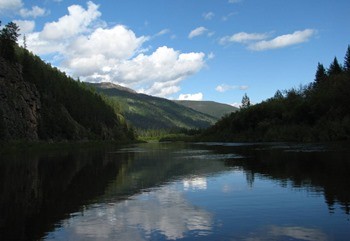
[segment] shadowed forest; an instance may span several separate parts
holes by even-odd
[[[133,129],[127,124],[120,112],[118,103],[96,92],[94,88],[75,80],[56,68],[45,62],[25,48],[17,45],[17,41],[19,29],[17,25],[11,22],[2,28],[0,34],[0,70],[1,74],[0,83],[1,88],[0,109],[0,140],[20,140],[24,139],[37,140],[84,140],[88,139],[126,141],[135,139]],[[28,129],[32,129],[32,134],[28,134]]]
[[[200,139],[204,140],[229,141],[329,141],[350,140],[350,45],[346,52],[344,64],[340,64],[336,57],[327,69],[320,63],[318,63],[314,81],[308,85],[284,91],[277,91],[273,97],[255,105],[250,105],[249,100],[246,95],[242,100],[242,105],[241,110],[226,116],[219,121],[213,126],[206,130]]]
[[[19,47],[17,43],[19,29],[17,25],[11,22],[1,29],[0,37],[1,83],[2,87],[0,117],[0,139],[7,140],[25,139],[58,140],[82,140],[91,139],[114,140],[135,140],[135,133],[129,122],[142,129],[138,133],[146,131],[146,135],[151,135],[157,128],[163,132],[166,126],[170,134],[176,128],[175,137],[168,140],[232,141],[337,141],[350,139],[350,46],[348,47],[343,64],[339,63],[336,57],[327,69],[319,62],[314,81],[308,85],[283,91],[277,91],[273,97],[255,105],[251,105],[248,95],[243,96],[241,109],[225,116],[212,126],[202,131],[197,129],[206,127],[215,119],[208,115],[163,99],[140,95],[137,100],[129,96],[138,94],[120,90],[106,90],[97,92],[96,88],[73,79],[28,51],[25,46]],[[113,95],[109,96],[110,91],[121,93],[118,98]],[[131,109],[137,109],[137,114],[126,111]],[[28,129],[34,132],[28,134]]]

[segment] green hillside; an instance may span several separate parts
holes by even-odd
[[[0,32],[0,140],[100,140],[128,141],[134,139],[134,131],[129,128],[116,104],[103,97],[92,88],[71,78],[64,73],[44,61],[24,48],[17,46],[18,28],[15,23],[9,23]]]
[[[215,125],[206,130],[200,140],[221,141],[337,141],[350,140],[350,45],[346,52],[344,64],[340,64],[335,57],[327,70],[322,64],[318,64],[315,76],[315,80],[307,86],[303,86],[297,89],[293,88],[286,91],[277,91],[274,96],[256,105],[246,106],[239,111],[233,113],[217,122]]]
[[[224,104],[212,101],[200,101],[180,100],[176,100],[175,102],[182,105],[193,109],[202,113],[204,113],[219,119],[226,115],[227,114],[229,114],[238,110],[238,108],[232,106],[227,104]]]
[[[97,91],[101,92],[119,103],[124,116],[135,128],[144,130],[161,129],[167,129],[184,128],[188,129],[195,128],[205,128],[215,123],[216,118],[199,112],[169,100],[165,99],[137,93],[132,90],[116,85],[109,83],[103,83],[93,84],[89,84],[95,87]]]

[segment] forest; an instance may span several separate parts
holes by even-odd
[[[168,140],[229,141],[340,141],[350,139],[350,46],[348,46],[342,65],[335,56],[328,69],[318,62],[315,78],[310,84],[282,91],[278,90],[273,97],[252,106],[247,95],[243,96],[241,110],[226,115],[212,126],[202,131],[182,129]],[[100,93],[92,86],[73,79],[27,50],[25,42],[23,47],[16,45],[19,29],[17,25],[11,22],[0,30],[0,60],[4,59],[7,65],[14,69],[19,69],[24,82],[31,85],[39,94],[40,100],[38,111],[37,139],[44,140],[83,140],[88,139],[111,140],[135,140],[135,132],[123,117],[119,99],[111,98],[105,93]],[[0,140],[26,138],[8,133],[8,117],[4,111],[9,108],[20,109],[16,103],[11,103],[0,99],[4,103],[6,108],[0,108]],[[140,101],[142,110],[153,108]],[[0,97],[6,99],[8,94],[0,93]],[[12,118],[20,119],[20,115]],[[12,96],[17,91],[13,90]],[[2,79],[4,74],[0,72]],[[172,107],[170,111],[174,111],[174,107]]]
[[[249,99],[245,95],[242,100],[242,106],[240,110],[224,117],[213,126],[204,131],[203,135],[198,139],[209,141],[302,141],[306,142],[313,141],[341,141],[350,139],[350,46],[348,46],[345,56],[344,63],[340,64],[336,56],[327,69],[320,63],[318,63],[314,81],[307,85],[283,91],[278,90],[273,97],[255,105],[250,105]]]
[[[135,139],[134,132],[132,128],[126,123],[120,112],[118,104],[110,99],[96,92],[95,89],[68,76],[63,72],[40,59],[40,58],[27,50],[24,43],[24,47],[20,47],[17,43],[19,29],[17,25],[11,22],[2,28],[0,34],[0,57],[6,68],[15,73],[19,69],[21,79],[11,80],[17,84],[9,83],[4,83],[4,87],[13,85],[15,90],[23,82],[39,93],[38,113],[37,139],[42,140],[112,140],[123,141]],[[25,136],[15,135],[6,132],[11,124],[7,119],[6,113],[0,109],[0,140],[25,139]],[[6,93],[2,94],[8,99],[3,100],[3,106],[8,106],[12,107],[14,111],[22,107],[18,107],[18,101],[31,93],[23,93],[23,96],[13,96],[17,94],[13,90],[12,96]],[[7,82],[6,77],[1,81]],[[18,124],[17,120],[12,121]],[[1,73],[2,76],[7,73]]]

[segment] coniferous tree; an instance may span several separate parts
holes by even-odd
[[[25,33],[23,36],[23,46],[26,50],[27,48],[27,41]]]
[[[279,90],[277,90],[274,95],[274,99],[279,99],[277,100],[283,99],[283,95],[281,91]]]
[[[6,59],[11,62],[15,61],[15,45],[19,36],[19,31],[20,29],[16,23],[10,22],[4,28],[0,30],[0,56],[4,57]]]
[[[242,102],[240,103],[242,103],[241,108],[244,109],[249,107],[251,103],[250,104],[250,100],[246,93],[245,94],[242,98]]]
[[[12,43],[16,43],[19,36],[20,36],[19,31],[20,29],[16,23],[12,22],[9,22],[0,32],[1,39],[2,38],[11,41]]]
[[[319,63],[318,62],[317,70],[315,76],[315,83],[318,84],[322,83],[327,77],[326,69],[324,68],[323,64]]]
[[[333,61],[330,65],[329,69],[328,70],[328,75],[331,76],[332,76],[342,73],[342,68],[338,61],[336,57],[335,57]]]
[[[212,127],[205,131],[203,140],[220,141],[250,141],[255,140],[259,141],[263,140],[272,141],[280,140],[295,141],[339,141],[350,140],[350,83],[349,79],[350,47],[348,47],[343,68],[338,62],[335,57],[328,71],[319,63],[315,77],[315,82],[311,85],[302,86],[298,89],[293,88],[282,93],[278,90],[274,97],[246,109],[248,98],[245,94],[242,100],[242,110],[224,117]],[[319,86],[315,83],[321,82],[324,76],[327,80]]]
[[[344,70],[348,73],[350,73],[350,45],[348,45],[347,51],[345,56],[344,63]]]

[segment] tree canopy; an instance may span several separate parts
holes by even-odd
[[[124,141],[134,139],[134,131],[126,122],[121,113],[118,103],[98,93],[93,88],[73,79],[58,69],[45,62],[35,55],[24,48],[18,46],[16,42],[19,35],[19,29],[17,25],[11,22],[0,30],[0,44],[1,57],[11,64],[16,62],[16,65],[10,66],[9,69],[15,69],[21,66],[22,71],[18,71],[22,76],[24,81],[37,90],[40,98],[40,107],[38,125],[38,135],[39,139],[48,140],[70,140],[93,139],[100,139]],[[0,139],[5,139],[1,131],[6,127],[2,121],[1,108],[0,111]]]
[[[348,73],[350,73],[350,46],[349,44],[347,50],[344,60],[344,70]]]
[[[16,60],[15,51],[15,47],[17,40],[20,35],[19,33],[20,29],[18,25],[13,22],[11,22],[6,25],[0,30],[0,56],[6,59],[11,62],[13,62]]]
[[[0,30],[0,38],[3,39],[10,41],[13,43],[16,43],[19,36],[20,36],[19,32],[20,30],[19,26],[17,24],[13,22],[9,22],[5,27]]]
[[[246,92],[242,98],[241,104],[241,108],[244,109],[250,107],[251,103],[250,104],[250,99],[247,95]]]
[[[316,84],[322,83],[327,77],[326,69],[324,68],[323,64],[319,63],[318,62],[317,69],[315,76],[315,80],[314,80]]]
[[[332,76],[342,73],[342,68],[338,61],[336,57],[335,57],[328,70],[328,75]]]
[[[350,140],[350,75],[348,74],[350,53],[349,46],[345,56],[344,69],[335,57],[327,70],[321,63],[318,63],[314,81],[308,85],[284,91],[277,91],[274,97],[260,103],[253,105],[248,108],[242,108],[237,112],[223,118],[212,127],[206,130],[200,140],[223,141],[321,141]],[[242,104],[248,102],[246,94],[242,100]]]

